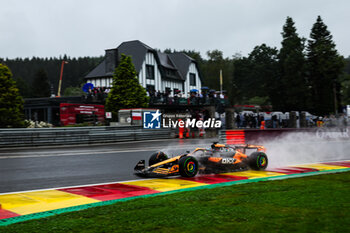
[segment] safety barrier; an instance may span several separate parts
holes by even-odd
[[[219,140],[224,142],[227,144],[245,144],[245,134],[244,130],[221,130],[219,134]]]
[[[172,138],[174,134],[170,129],[144,129],[138,126],[117,126],[115,127],[109,126],[103,127],[87,127],[65,128],[46,128],[24,129],[0,129],[0,148],[9,147],[38,146],[56,145],[79,144],[104,143],[109,142],[117,142],[139,140],[161,139]]]
[[[308,135],[308,139],[318,140],[323,139],[342,139],[349,140],[350,136],[350,130],[346,128],[277,128],[275,129],[245,129],[223,130],[219,130],[219,140],[227,144],[233,144],[256,143],[262,143],[269,140],[278,139],[286,135],[293,135],[297,136],[302,134],[304,136]]]

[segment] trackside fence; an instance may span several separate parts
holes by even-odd
[[[175,133],[168,129],[144,129],[138,126],[107,126],[103,127],[95,127],[49,128],[19,129],[0,129],[0,148],[14,147],[35,146],[63,145],[72,144],[87,144],[98,143],[117,142],[143,140],[162,139],[173,138]]]
[[[221,130],[219,133],[219,140],[226,143],[227,144],[245,144],[245,131],[243,130]]]
[[[313,141],[328,140],[335,140],[350,141],[350,127],[344,127],[340,128],[336,127],[331,128],[292,128],[266,129],[262,130],[258,129],[244,129],[222,130],[219,131],[219,141],[228,144],[242,144],[249,143],[247,144],[262,143],[267,142],[273,140],[285,139],[286,140],[309,140]]]

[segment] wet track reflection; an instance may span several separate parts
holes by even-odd
[[[191,150],[197,147],[202,147],[207,148],[216,139],[210,139],[200,140],[196,139],[188,140],[170,139],[172,140],[164,140],[122,143],[81,146],[73,146],[42,148],[28,148],[22,149],[0,150],[0,193],[62,187],[132,180],[140,179],[133,174],[133,169],[137,162],[142,159],[148,159],[150,155],[156,151],[162,150],[171,156]],[[314,142],[312,144],[305,142],[293,142],[291,141],[282,143],[280,142],[269,142],[265,143],[270,163],[270,168],[296,164],[342,160],[350,159],[350,141]]]

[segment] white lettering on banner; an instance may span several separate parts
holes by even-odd
[[[198,128],[202,128],[203,126],[203,121],[197,121],[196,124],[197,129]]]
[[[81,108],[94,108],[94,106],[78,106]]]
[[[179,127],[182,128],[184,127],[184,121],[180,120],[178,123]]]
[[[319,138],[327,139],[328,138],[334,139],[339,138],[348,138],[350,137],[348,131],[348,129],[346,129],[343,131],[337,131],[339,132],[333,131],[327,131],[324,129],[318,129],[316,132],[316,136]]]
[[[196,119],[191,119],[193,120],[187,119],[186,124],[187,127],[186,128],[190,127],[194,128],[196,123]]]
[[[203,125],[204,128],[209,128],[210,126],[210,122],[209,121],[205,121]],[[221,122],[221,121],[220,120],[220,122]],[[220,127],[221,127],[221,126],[220,125]]]
[[[143,127],[147,128],[153,128],[153,123],[148,123],[148,124]]]
[[[94,109],[88,108],[90,109],[80,108],[75,108],[76,111],[98,111],[98,109],[92,108]]]
[[[222,122],[219,120],[214,119],[216,118],[210,118],[207,120],[206,121],[193,119],[187,119],[186,121],[180,120],[174,121],[170,119],[167,119],[167,120],[163,118],[163,128],[174,128],[178,127],[181,128],[195,128],[193,127],[202,128],[221,128]]]

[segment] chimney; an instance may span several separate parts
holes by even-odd
[[[105,56],[106,60],[105,65],[106,73],[113,73],[116,67],[117,51],[116,49],[107,49],[109,50],[105,50]]]

